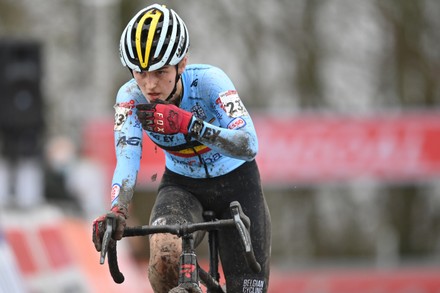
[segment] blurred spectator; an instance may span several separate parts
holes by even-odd
[[[4,207],[25,208],[31,208],[42,203],[44,199],[43,192],[43,174],[39,158],[20,158],[15,160],[11,160],[8,158],[0,158],[0,208]]]
[[[79,211],[85,217],[90,219],[98,213],[102,212],[104,204],[105,184],[104,172],[99,165],[79,155],[76,147],[74,143],[70,138],[61,136],[51,138],[48,142],[45,154],[47,163],[45,172],[46,178],[45,180],[46,186],[45,194],[48,201],[74,211],[76,215]]]
[[[66,181],[74,162],[75,157],[74,144],[67,138],[61,137],[57,137],[49,140],[46,146],[45,151],[46,164],[45,165],[45,196],[48,202],[55,204],[64,208],[68,208],[76,211],[77,213],[80,208],[78,200],[68,188]]]

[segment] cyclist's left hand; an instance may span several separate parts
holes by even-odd
[[[188,130],[193,114],[177,107],[177,106],[171,104],[155,103],[148,104],[141,104],[137,105],[137,112],[138,118],[142,125],[143,129],[153,132],[163,134],[173,134],[180,133],[187,134]]]

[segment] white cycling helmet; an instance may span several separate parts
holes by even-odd
[[[120,56],[122,64],[127,67],[138,72],[145,71],[154,71],[166,65],[176,65],[181,61],[187,52],[189,47],[189,36],[187,28],[182,19],[172,10],[167,8],[163,5],[153,4],[139,11],[130,21],[122,33],[120,41]]]

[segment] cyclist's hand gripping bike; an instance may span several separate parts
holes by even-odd
[[[240,241],[244,250],[244,254],[248,265],[255,273],[261,270],[260,264],[256,261],[252,246],[249,230],[250,230],[250,220],[243,212],[239,203],[236,201],[230,203],[230,208],[232,219],[217,220],[212,212],[204,212],[206,222],[198,223],[184,223],[169,225],[126,227],[124,231],[123,237],[142,236],[159,233],[168,233],[176,235],[182,238],[182,251],[179,264],[180,266],[178,287],[174,288],[170,292],[174,293],[183,292],[202,292],[199,285],[199,281],[206,286],[208,293],[225,293],[219,284],[219,279],[218,264],[219,266],[218,254],[217,231],[222,229],[231,228],[236,228],[238,232]],[[106,229],[103,239],[100,259],[100,263],[104,264],[106,255],[108,252],[108,259],[109,269],[113,279],[117,283],[121,283],[125,280],[123,274],[120,272],[117,260],[116,242],[111,236],[115,227],[116,218],[113,213],[108,213],[106,220]],[[197,231],[209,231],[209,236],[208,240],[209,246],[209,273],[205,271],[198,265],[196,255],[194,249],[194,243],[192,233]]]

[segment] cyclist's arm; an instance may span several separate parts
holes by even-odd
[[[208,102],[216,114],[219,126],[214,125],[206,121],[197,120],[193,119],[189,128],[189,132],[200,142],[214,150],[227,156],[239,159],[250,161],[254,159],[258,151],[258,141],[255,129],[251,118],[240,98],[232,83],[225,73],[218,69],[213,69],[218,83],[212,86]]]
[[[139,97],[134,97],[129,94],[130,90],[123,87],[118,93],[115,106],[114,142],[117,162],[114,172],[112,182],[112,207],[116,205],[128,207],[133,195],[136,182],[137,176],[139,170],[142,151],[142,136],[143,132],[140,124],[135,114],[136,110],[135,106],[138,102]]]

